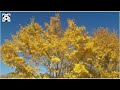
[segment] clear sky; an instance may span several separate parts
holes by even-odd
[[[74,20],[78,26],[82,26],[82,25],[86,27],[88,29],[86,30],[91,36],[91,34],[96,28],[101,27],[105,27],[112,31],[114,31],[118,33],[119,31],[119,13],[117,12],[57,12],[60,14],[60,18],[62,26],[63,29],[67,28],[67,20],[70,19],[74,19]],[[30,18],[35,17],[35,22],[39,23],[44,29],[44,24],[45,22],[49,22],[51,16],[54,16],[56,12],[10,12],[11,14],[11,22],[7,23],[7,22],[5,23],[1,22],[1,40],[0,44],[3,44],[6,38],[7,39],[11,39],[11,34],[15,34],[19,29],[21,24],[23,26],[24,26],[30,23]],[[2,62],[0,60],[0,64],[1,70],[0,75],[3,74],[4,74],[14,71],[14,69],[9,67]],[[1,16],[2,14],[3,13],[5,12],[1,12]],[[9,13],[8,11],[7,13]]]

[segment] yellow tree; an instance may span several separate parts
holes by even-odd
[[[19,76],[27,78],[32,78],[41,76],[38,74],[37,73],[35,66],[33,67],[32,67],[33,65],[28,64],[28,60],[25,58],[29,57],[30,59],[30,61],[34,61],[37,57],[35,56],[39,53],[35,50],[39,50],[36,48],[40,48],[36,46],[38,45],[40,41],[41,42],[40,38],[42,37],[40,33],[42,33],[42,29],[41,26],[39,26],[36,22],[35,24],[33,20],[31,23],[31,24],[25,27],[21,27],[20,31],[18,32],[17,33],[17,34],[12,36],[12,40],[6,40],[4,44],[1,47],[1,51],[2,51],[1,53],[2,59],[7,65],[16,69],[16,73],[20,75]]]
[[[68,20],[68,26],[65,30],[61,30],[61,26],[59,13],[54,16],[56,17],[51,17],[50,19],[50,23],[45,23],[45,29],[42,28],[39,24],[34,22],[34,19],[32,19],[30,24],[24,27],[21,27],[19,31],[15,34],[17,35],[12,35],[12,40],[6,40],[4,44],[1,47],[1,54],[2,58],[1,60],[9,66],[15,68],[15,72],[14,72],[2,77],[19,78],[97,78],[110,78],[108,77],[118,78],[119,76],[118,66],[119,62],[118,57],[119,52],[118,37],[115,33],[109,32],[108,30],[101,28],[95,32],[93,36],[89,36],[87,32],[85,32],[85,26],[80,26],[80,27],[75,24],[74,20]],[[42,65],[46,68],[47,71],[43,74],[41,71],[43,67],[39,66]]]
[[[95,50],[94,51],[95,55],[94,60],[95,58],[94,63],[95,61],[95,67],[98,72],[99,76],[98,74],[96,77],[109,78],[113,78],[117,77],[115,78],[119,77],[119,62],[120,64],[119,55],[119,40],[118,35],[114,32],[110,32],[108,29],[104,28],[99,28],[95,33],[94,31],[93,37]]]

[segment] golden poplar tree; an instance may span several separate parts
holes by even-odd
[[[54,15],[56,16],[50,18],[50,23],[45,23],[45,28],[42,28],[39,24],[34,22],[34,19],[31,20],[31,23],[24,27],[21,27],[19,31],[15,34],[17,35],[12,35],[12,40],[6,40],[4,44],[0,47],[1,53],[2,61],[10,67],[11,67],[15,68],[15,72],[10,73],[6,75],[3,75],[2,78],[55,78],[119,78],[119,47],[119,39],[117,35],[113,32],[111,32],[108,30],[104,28],[100,28],[94,32],[95,33],[91,36],[84,30],[86,30],[85,26],[77,26],[74,21],[74,20],[69,19],[68,22],[68,27],[64,30],[61,29],[60,17],[59,14]],[[44,74],[40,72],[43,67],[39,65],[43,65],[47,70]]]

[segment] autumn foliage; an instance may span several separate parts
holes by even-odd
[[[33,19],[32,19],[30,24],[24,27],[21,27],[19,31],[15,34],[17,35],[12,35],[12,40],[6,40],[4,44],[0,47],[1,49],[1,54],[2,58],[1,60],[10,67],[11,67],[15,68],[15,72],[10,73],[1,77],[10,78],[119,78],[119,73],[120,75],[119,68],[119,37],[113,32],[112,32],[105,28],[98,28],[91,36],[84,30],[86,30],[85,26],[80,26],[80,27],[75,24],[74,20],[68,20],[68,27],[64,30],[62,30],[60,21],[60,17],[57,13],[55,16],[50,18],[50,23],[45,23],[46,28],[42,28],[38,23],[35,23]],[[41,73],[41,70],[43,67],[47,69],[45,73]]]

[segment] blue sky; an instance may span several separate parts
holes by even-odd
[[[62,27],[63,29],[67,28],[67,20],[69,19],[73,19],[76,23],[78,26],[82,26],[82,25],[86,27],[88,29],[86,30],[91,36],[91,34],[96,28],[100,27],[104,27],[109,28],[109,30],[113,31],[113,30],[118,33],[119,31],[119,13],[117,12],[59,12],[60,16],[61,24],[62,22]],[[0,44],[3,44],[6,38],[7,39],[11,39],[11,34],[15,34],[19,29],[21,24],[23,26],[24,26],[30,23],[30,18],[35,17],[35,22],[39,23],[44,29],[44,24],[45,22],[49,22],[51,16],[54,16],[56,12],[8,12],[6,13],[11,13],[11,22],[7,23],[5,23],[1,22],[1,40]],[[14,69],[9,67],[2,62],[0,60],[0,64],[1,70],[0,74],[4,74],[14,71]],[[1,12],[1,14],[3,13],[5,12]]]

